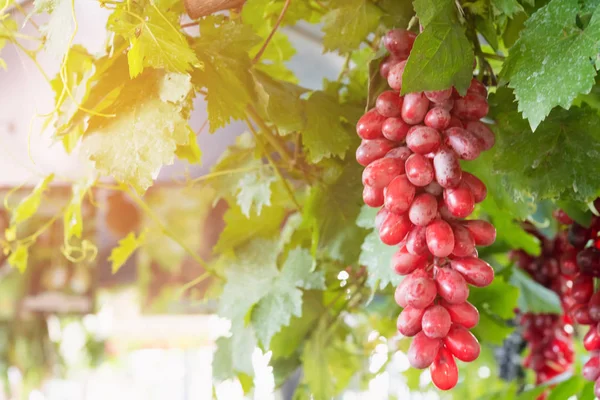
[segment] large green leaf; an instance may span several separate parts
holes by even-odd
[[[512,275],[510,281],[512,284],[519,288],[518,304],[519,308],[522,312],[542,313],[549,313],[562,314],[561,301],[557,294],[551,290],[544,287],[533,280],[524,272],[517,268],[513,268]]]

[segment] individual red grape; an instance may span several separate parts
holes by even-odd
[[[446,206],[452,215],[459,218],[464,218],[468,216],[473,212],[475,205],[474,197],[467,184],[459,184],[457,187],[445,189],[443,195],[444,201]]]
[[[593,381],[597,380],[600,375],[600,357],[596,356],[592,356],[584,365],[582,369],[582,375],[586,380]]]
[[[596,398],[600,398],[600,379],[597,379],[594,385],[594,395]]]
[[[443,191],[443,187],[438,184],[437,182],[433,181],[431,183],[427,185],[423,188],[426,192],[435,196],[439,196],[442,195]]]
[[[441,148],[434,157],[433,165],[434,164],[435,177],[438,184],[445,188],[449,188],[457,186],[460,182],[462,175],[462,170],[457,156],[455,152],[446,148]]]
[[[383,189],[377,189],[371,186],[365,185],[363,189],[363,199],[364,203],[370,207],[376,208],[383,206],[384,202],[384,196]]]
[[[425,313],[423,314],[421,323],[423,332],[430,338],[442,338],[446,336],[452,323],[450,315],[444,307],[440,305],[432,305],[426,309]]]
[[[396,159],[404,165],[404,164],[410,155],[413,154],[411,150],[404,146],[400,146],[402,147],[397,147],[389,151],[385,156],[385,158],[391,158]]]
[[[395,302],[401,307],[405,309],[408,305],[406,299],[406,287],[411,280],[412,276],[413,275],[408,275],[408,276],[404,278],[396,288],[394,295]]]
[[[399,92],[402,88],[402,78],[404,70],[406,65],[406,61],[402,61],[390,66],[387,78],[388,85],[394,90]]]
[[[441,390],[449,390],[456,386],[458,379],[458,369],[456,363],[452,354],[445,346],[441,346],[439,350],[436,358],[430,367],[431,379],[436,387]]]
[[[599,291],[595,293],[594,293],[590,299],[588,305],[589,313],[592,320],[599,322],[600,320],[600,291]]]
[[[469,293],[469,289],[467,283],[461,274],[449,268],[439,268],[435,277],[435,282],[436,280],[438,295],[451,304],[457,304],[464,303],[468,297]]]
[[[446,308],[450,315],[453,323],[454,324],[462,326],[468,329],[475,327],[479,321],[479,312],[475,306],[468,302],[464,302],[457,304],[452,304],[442,300],[441,304]]]
[[[594,293],[594,281],[592,277],[584,275],[579,275],[574,279],[572,287],[572,296],[576,303],[581,304],[585,304],[589,302],[591,298]]]
[[[410,125],[406,124],[401,118],[392,117],[386,119],[382,126],[382,133],[385,138],[395,142],[403,142],[405,139],[410,128]]]
[[[468,283],[477,287],[484,287],[489,285],[493,281],[494,275],[494,270],[488,263],[476,257],[466,257],[457,259],[451,261],[451,265],[453,269],[462,274],[465,279]]]
[[[463,327],[458,325],[453,325],[447,335],[443,340],[445,345],[452,354],[461,361],[468,362],[474,361],[480,355],[480,347],[479,343],[473,334]]]
[[[494,226],[490,223],[486,221],[482,220],[471,220],[467,221],[464,221],[463,224],[469,231],[473,237],[477,246],[488,246],[494,243],[496,236],[496,230]]]
[[[410,182],[407,176],[403,174],[398,176],[391,181],[385,190],[384,203],[385,207],[392,212],[400,214],[406,212],[412,204],[416,191],[415,186]]]
[[[429,253],[426,242],[426,227],[422,226],[414,226],[409,233],[406,238],[406,249],[410,254],[422,256],[423,255],[428,255]]]
[[[385,157],[369,164],[364,170],[362,176],[362,183],[366,186],[371,186],[376,189],[383,189],[396,177],[404,173],[404,163],[400,160],[389,157]]]
[[[589,330],[584,337],[583,341],[584,347],[587,351],[596,351],[600,350],[600,335],[597,330],[596,326],[592,326]]]
[[[405,95],[401,115],[403,120],[407,123],[413,125],[421,123],[424,119],[428,111],[429,105],[429,101],[423,93],[410,93]],[[391,75],[393,71],[391,71],[390,74]]]
[[[410,364],[413,368],[422,369],[426,368],[432,364],[436,357],[440,348],[441,343],[441,339],[432,339],[426,336],[423,332],[419,332],[413,339],[408,350],[407,355]]]
[[[555,219],[559,222],[563,224],[568,225],[572,224],[574,222],[568,215],[564,210],[559,209],[555,210],[554,210],[552,214]]]
[[[409,131],[406,138],[407,146],[414,152],[420,154],[425,154],[437,151],[441,142],[441,136],[437,130],[424,126],[419,126]]]
[[[397,320],[397,328],[400,333],[405,336],[410,337],[414,336],[422,330],[421,324],[422,318],[425,312],[425,309],[415,308],[410,306],[406,306],[400,314]]]
[[[386,91],[377,96],[375,107],[378,113],[383,116],[388,118],[391,117],[399,117],[401,114],[401,110],[403,102],[403,97],[394,91]]]
[[[390,212],[382,223],[379,232],[380,238],[382,242],[390,246],[399,244],[406,236],[412,226],[407,214],[397,214]]]
[[[579,271],[579,266],[577,265],[576,258],[577,252],[573,249],[565,251],[560,258],[560,268],[562,273],[566,275],[576,275]]]
[[[589,234],[588,229],[579,224],[575,222],[570,225],[567,235],[569,243],[573,245],[574,247],[579,248],[583,248],[586,244],[589,238]]]
[[[387,57],[381,62],[379,69],[380,73],[380,74],[383,78],[387,80],[391,67],[405,60],[392,55]]]
[[[377,212],[375,219],[375,226],[377,230],[379,230],[383,222],[389,213],[388,209],[382,208]]]
[[[470,189],[473,194],[474,199],[475,203],[480,203],[486,198],[487,194],[487,189],[484,183],[478,178],[472,174],[464,171],[463,170],[461,183],[465,183]]]
[[[431,304],[435,298],[437,294],[436,284],[432,278],[430,278],[424,270],[416,270],[411,276],[410,282],[405,287],[405,296],[406,302],[409,306],[417,308],[425,308]]]
[[[468,121],[464,127],[479,139],[481,144],[481,150],[486,151],[490,149],[494,146],[495,142],[495,135],[493,131],[489,127],[483,123],[479,121]]]
[[[584,325],[590,325],[594,323],[589,313],[589,310],[586,305],[582,304],[577,304],[571,309],[570,313],[573,319],[577,324]]]
[[[432,107],[427,113],[424,120],[425,125],[434,129],[442,131],[448,127],[451,120],[451,116],[449,112],[443,108],[439,107]]]
[[[455,223],[452,227],[454,238],[455,243],[454,248],[452,252],[453,255],[459,257],[466,257],[471,255],[475,249],[475,242],[469,231],[463,226]]]
[[[391,264],[396,273],[400,275],[407,275],[420,268],[424,268],[427,262],[427,256],[421,255],[416,255],[409,253],[406,247],[402,246],[394,255],[392,258]]]
[[[479,120],[487,115],[489,108],[487,101],[484,97],[474,94],[468,94],[464,97],[455,99],[453,110],[454,115],[463,120]]]
[[[420,187],[429,185],[434,180],[434,171],[432,162],[422,154],[413,153],[406,161],[405,166],[406,175],[412,184]]]
[[[366,166],[372,162],[383,157],[392,149],[396,146],[395,143],[386,139],[376,139],[374,140],[363,140],[359,146],[356,151],[356,159],[361,165]]]
[[[424,93],[425,95],[431,102],[436,103],[442,103],[450,99],[451,99],[452,93],[452,88],[448,88],[448,89],[436,91],[425,91]]]
[[[454,116],[452,116],[452,117],[449,124],[447,128],[457,127],[460,128],[464,128],[464,125],[460,119]]]
[[[394,29],[387,32],[383,39],[384,46],[390,53],[397,57],[402,58],[408,58],[409,55],[414,43],[416,36],[414,33],[403,29]]]
[[[577,263],[580,269],[581,273],[587,275],[595,277],[600,277],[600,250],[594,247],[589,247],[577,253]]]
[[[385,123],[386,118],[378,113],[374,108],[363,115],[359,120],[356,127],[358,135],[363,139],[371,140],[383,138],[382,132],[382,128],[384,121]]]
[[[487,97],[487,89],[483,83],[474,78],[473,78],[471,82],[470,86],[467,90],[468,95],[469,94],[474,94],[482,97],[485,98]]]
[[[422,193],[414,198],[414,200],[410,206],[409,213],[409,220],[415,225],[423,227],[427,226],[436,218],[438,206],[436,198],[428,193]]]
[[[432,222],[427,226],[426,233],[427,246],[432,255],[439,257],[446,257],[451,254],[454,247],[454,235],[451,227],[446,221],[439,219]]]
[[[467,160],[474,160],[481,154],[481,144],[478,138],[467,130],[459,127],[451,127],[444,132],[446,136],[445,144],[456,152],[460,158]]]

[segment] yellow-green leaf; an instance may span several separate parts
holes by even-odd
[[[74,32],[74,3],[70,0],[35,0],[35,11],[38,13],[47,12],[49,15],[48,22],[40,28],[41,33],[45,35],[45,48],[52,54],[61,59],[69,50],[71,38]]]
[[[8,262],[10,266],[19,270],[22,274],[26,270],[28,262],[29,246],[23,245],[24,244],[19,244],[14,251],[12,251],[8,258]]]
[[[202,153],[197,141],[196,134],[192,129],[188,129],[188,143],[185,145],[178,145],[176,149],[175,153],[178,158],[187,160],[191,164],[200,164],[201,160]]]
[[[82,214],[81,210],[83,198],[93,183],[92,179],[84,182],[78,182],[72,186],[72,197],[63,216],[64,235],[67,242],[74,236],[81,239],[81,236],[83,227]]]
[[[115,273],[120,269],[134,252],[143,244],[145,236],[144,232],[137,237],[134,232],[130,232],[125,238],[119,241],[119,245],[111,250],[111,254],[108,260],[112,262],[112,272]]]
[[[13,212],[11,220],[12,220],[12,224],[18,224],[28,219],[36,213],[41,203],[42,194],[47,190],[49,185],[54,178],[54,174],[50,174],[34,188],[32,192],[20,202]]]

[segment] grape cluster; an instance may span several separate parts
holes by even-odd
[[[502,345],[494,349],[494,353],[499,369],[498,374],[500,378],[506,381],[511,381],[515,380],[522,381],[525,377],[525,373],[522,366],[520,354],[525,350],[527,343],[523,338],[520,330],[516,330],[504,340]],[[514,321],[509,321],[510,324],[514,325]]]
[[[391,54],[381,64],[380,71],[392,90],[383,92],[376,100],[376,106],[360,118],[356,131],[363,140],[356,153],[357,161],[365,167],[362,178],[364,186],[363,199],[370,207],[380,207],[375,223],[383,243],[398,247],[391,264],[397,273],[406,277],[397,288],[394,299],[403,309],[398,319],[398,330],[402,335],[414,337],[408,352],[409,361],[413,367],[423,369],[429,367],[433,383],[442,390],[450,389],[457,384],[458,372],[455,358],[467,362],[475,360],[480,352],[479,342],[470,331],[479,321],[479,311],[467,301],[470,285],[481,287],[489,285],[495,276],[491,266],[478,258],[476,247],[493,244],[496,234],[494,226],[483,220],[464,220],[487,195],[487,187],[477,177],[461,170],[460,160],[473,160],[494,145],[495,137],[492,131],[480,121],[488,112],[487,89],[474,78],[465,96],[461,96],[453,89],[400,95],[403,71],[416,35],[406,30],[391,30],[384,38],[384,45]]]

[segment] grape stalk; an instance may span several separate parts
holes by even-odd
[[[479,321],[479,311],[468,302],[469,286],[486,287],[494,278],[494,269],[478,257],[476,246],[487,246],[494,242],[497,232],[492,224],[484,220],[467,220],[476,205],[486,198],[487,188],[479,178],[462,170],[460,160],[473,160],[495,144],[495,135],[481,120],[488,113],[487,88],[474,78],[464,97],[453,88],[442,90],[401,95],[403,71],[417,35],[407,30],[395,29],[384,36],[384,44],[390,55],[380,64],[380,71],[391,89],[379,94],[374,108],[361,117],[356,127],[362,142],[356,153],[356,160],[365,167],[362,177],[364,202],[369,206],[379,208],[375,223],[382,243],[399,247],[391,262],[396,273],[406,276],[395,291],[395,300],[403,309],[398,318],[397,326],[400,333],[413,338],[408,353],[410,364],[419,369],[429,368],[433,382],[439,389],[448,390],[458,384],[457,360],[470,363],[480,355],[480,343],[470,331]]]

